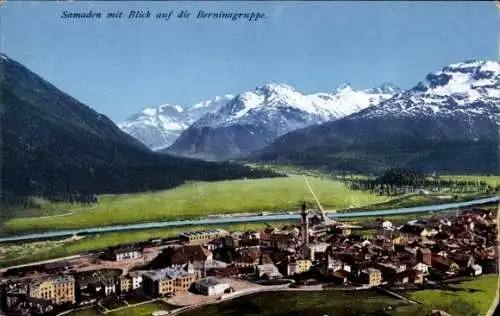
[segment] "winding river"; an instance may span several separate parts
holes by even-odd
[[[301,219],[299,214],[276,214],[272,215],[231,216],[219,217],[214,217],[201,219],[157,222],[97,227],[68,230],[58,230],[20,235],[15,235],[4,237],[0,237],[0,243],[5,242],[11,242],[35,239],[51,238],[69,236],[76,234],[92,234],[130,230],[185,226],[194,225],[205,225],[222,224],[251,222],[272,221],[295,220]],[[499,196],[492,197],[462,202],[395,209],[363,211],[364,210],[355,210],[343,213],[328,213],[328,217],[337,219],[340,218],[347,218],[371,216],[379,216],[405,214],[436,211],[442,211],[467,207],[472,206],[477,206],[497,202],[500,200]]]

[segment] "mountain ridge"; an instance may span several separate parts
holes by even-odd
[[[350,85],[344,85],[331,93],[325,93],[303,94],[290,85],[272,82],[254,89],[240,93],[217,110],[206,114],[201,117],[182,133],[172,146],[163,151],[175,155],[213,160],[231,159],[263,147],[276,138],[293,130],[339,118],[373,105],[392,96],[383,90],[375,91],[370,89],[364,90],[354,90]]]
[[[500,85],[500,63],[492,61],[467,61],[446,66],[439,70],[427,74],[424,80],[416,84],[413,88],[397,93],[390,99],[335,121],[294,131],[275,140],[271,145],[250,155],[247,159],[255,161],[307,164],[313,163],[321,164],[332,169],[358,170],[364,172],[379,171],[389,167],[416,167],[423,169],[435,168],[450,171],[498,173],[498,127],[500,115],[500,96],[498,92]],[[450,154],[443,153],[443,148],[449,148]],[[461,145],[464,150],[457,150]]]

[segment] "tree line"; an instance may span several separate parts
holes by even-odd
[[[375,178],[368,178],[340,179],[352,190],[357,190],[368,191],[382,195],[393,196],[417,192],[420,190],[427,190],[433,192],[439,192],[445,189],[450,193],[477,193],[492,194],[496,192],[500,192],[500,184],[494,185],[490,184],[483,180],[461,179],[442,179],[437,176],[429,176],[419,172],[415,172],[408,170],[389,170],[379,177]]]

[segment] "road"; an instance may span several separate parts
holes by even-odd
[[[85,233],[90,234],[131,230],[184,226],[197,225],[195,226],[237,223],[288,220],[296,220],[300,219],[300,215],[278,214],[280,215],[248,216],[236,216],[224,218],[208,218],[195,220],[170,221],[147,223],[98,227],[69,230],[60,230],[22,235],[17,235],[0,238],[0,242],[7,242],[68,236]],[[345,213],[327,213],[327,216],[334,219],[345,218],[407,214],[423,212],[437,211],[441,211],[472,206],[476,206],[500,201],[499,195],[493,197],[464,202],[443,204],[405,208],[383,210],[367,211],[362,210]]]

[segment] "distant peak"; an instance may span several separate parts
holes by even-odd
[[[400,92],[401,90],[400,88],[390,83],[384,83],[370,90],[373,92],[377,93],[394,94]]]
[[[282,83],[271,82],[263,86],[259,87],[256,88],[256,91],[268,92],[275,91],[273,92],[285,90],[295,91],[295,87],[294,89],[292,86]]]
[[[151,116],[156,114],[157,110],[156,108],[146,108],[141,111],[141,113],[148,115],[150,115]]]
[[[444,67],[441,71],[449,71],[456,72],[454,71],[463,72],[476,70],[483,71],[492,71],[496,73],[500,72],[500,64],[498,61],[482,60],[466,60],[466,61],[449,65]]]
[[[340,92],[351,91],[353,90],[351,84],[349,83],[345,83],[340,85],[336,88],[336,92]]]

